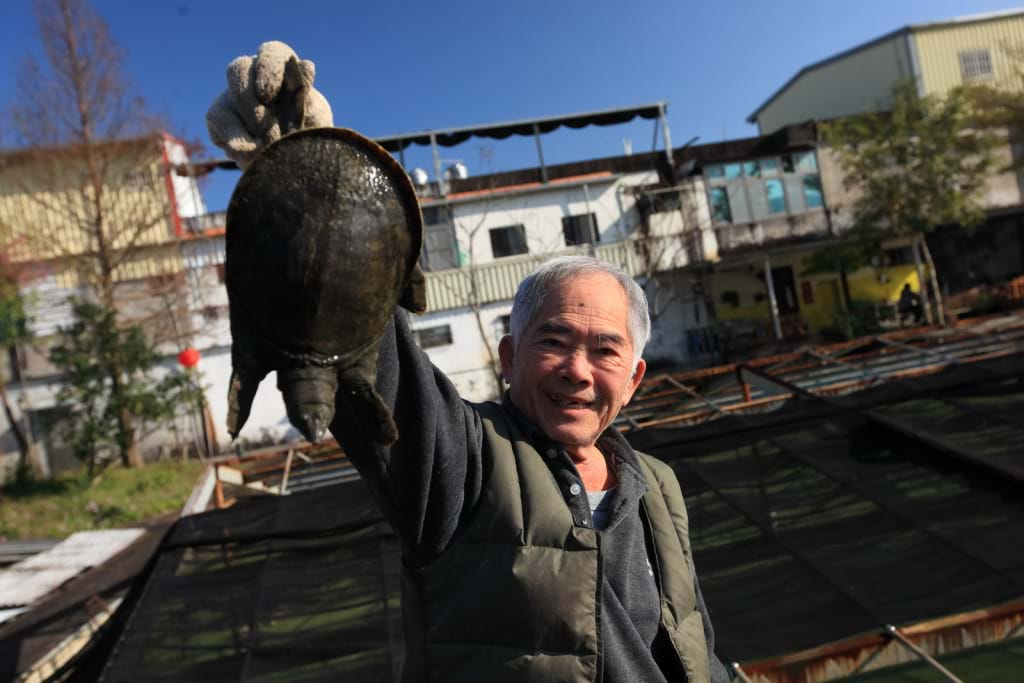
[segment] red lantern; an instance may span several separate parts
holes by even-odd
[[[197,365],[200,359],[200,355],[199,351],[192,347],[188,347],[179,353],[178,357],[178,361],[184,368],[191,368]]]

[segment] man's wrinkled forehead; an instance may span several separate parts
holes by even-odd
[[[541,323],[536,329],[536,333],[541,334],[553,334],[557,335],[570,336],[577,333],[577,329],[556,320],[549,320]],[[602,345],[608,345],[625,348],[627,345],[627,339],[625,335],[613,330],[600,330],[595,334],[596,340]]]

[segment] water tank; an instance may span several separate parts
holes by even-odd
[[[416,186],[421,186],[426,185],[429,181],[429,177],[426,171],[421,168],[415,168],[410,172],[411,179]]]
[[[465,179],[468,177],[468,169],[465,164],[460,161],[452,164],[445,169],[444,176],[446,180]]]

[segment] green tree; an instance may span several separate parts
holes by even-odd
[[[4,180],[18,189],[32,210],[26,210],[22,224],[9,226],[7,238],[22,239],[31,246],[31,257],[70,274],[105,313],[117,311],[123,325],[145,316],[147,336],[153,343],[188,338],[167,299],[180,296],[180,281],[150,279],[145,289],[122,286],[133,264],[145,257],[156,241],[170,235],[165,183],[157,160],[161,153],[157,131],[167,127],[149,113],[124,70],[124,53],[111,36],[106,24],[86,0],[34,0],[42,60],[27,55],[18,72],[17,86],[4,132],[18,149],[3,158]],[[146,407],[158,403],[157,397],[142,401],[136,366],[119,367],[125,350],[102,346],[122,339],[113,333],[95,336],[95,346],[79,348],[82,353],[92,353],[92,362],[103,369],[105,380],[112,384],[119,447],[126,465],[142,465],[142,457],[135,445],[123,441],[139,429],[132,422],[138,404],[142,417],[151,413]],[[75,428],[79,436],[87,435],[94,421],[73,405],[75,415],[87,421]],[[92,319],[80,319],[75,326],[95,327]]]
[[[151,424],[172,418],[182,405],[200,406],[202,399],[200,390],[186,373],[174,371],[157,380],[150,375],[158,357],[140,326],[119,326],[114,311],[101,305],[83,300],[73,300],[72,305],[75,322],[70,327],[62,329],[63,341],[51,351],[50,360],[64,373],[65,382],[58,395],[58,400],[69,405],[72,412],[69,440],[76,456],[86,462],[91,470],[116,458],[129,466],[139,430]]]
[[[0,257],[0,348],[14,348],[16,360],[17,346],[27,341],[30,337],[25,303],[20,291],[14,272],[5,258]],[[20,482],[27,476],[32,458],[32,444],[24,424],[15,414],[6,390],[9,377],[0,374],[0,403],[19,449],[19,460],[16,470],[16,477]]]
[[[1024,130],[1024,48],[1005,45],[1002,49],[1010,66],[1010,78],[977,82],[965,86],[964,92],[972,109],[972,115],[978,125],[993,128],[1006,127],[1012,139],[1019,137]],[[1019,168],[1023,161],[1016,160],[1014,166]]]
[[[919,97],[912,81],[895,85],[888,110],[847,117],[822,126],[824,139],[837,156],[846,189],[860,192],[852,207],[853,224],[838,247],[824,250],[811,259],[810,270],[833,269],[838,265],[849,272],[870,262],[873,256],[880,256],[882,240],[902,237],[911,239],[920,281],[925,282],[919,254],[923,254],[931,270],[932,288],[937,298],[941,295],[925,236],[941,225],[958,225],[969,230],[979,224],[985,217],[982,201],[986,179],[995,168],[996,138],[987,129],[971,128],[972,117],[967,99],[962,90],[955,90],[945,97]],[[922,286],[921,294],[930,318],[926,287]],[[938,320],[943,321],[941,301],[937,301]]]

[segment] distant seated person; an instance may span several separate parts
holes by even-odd
[[[923,311],[919,295],[912,290],[909,283],[905,283],[900,295],[898,306],[898,310],[901,327],[905,320],[912,317],[915,323],[920,323],[923,319]]]

